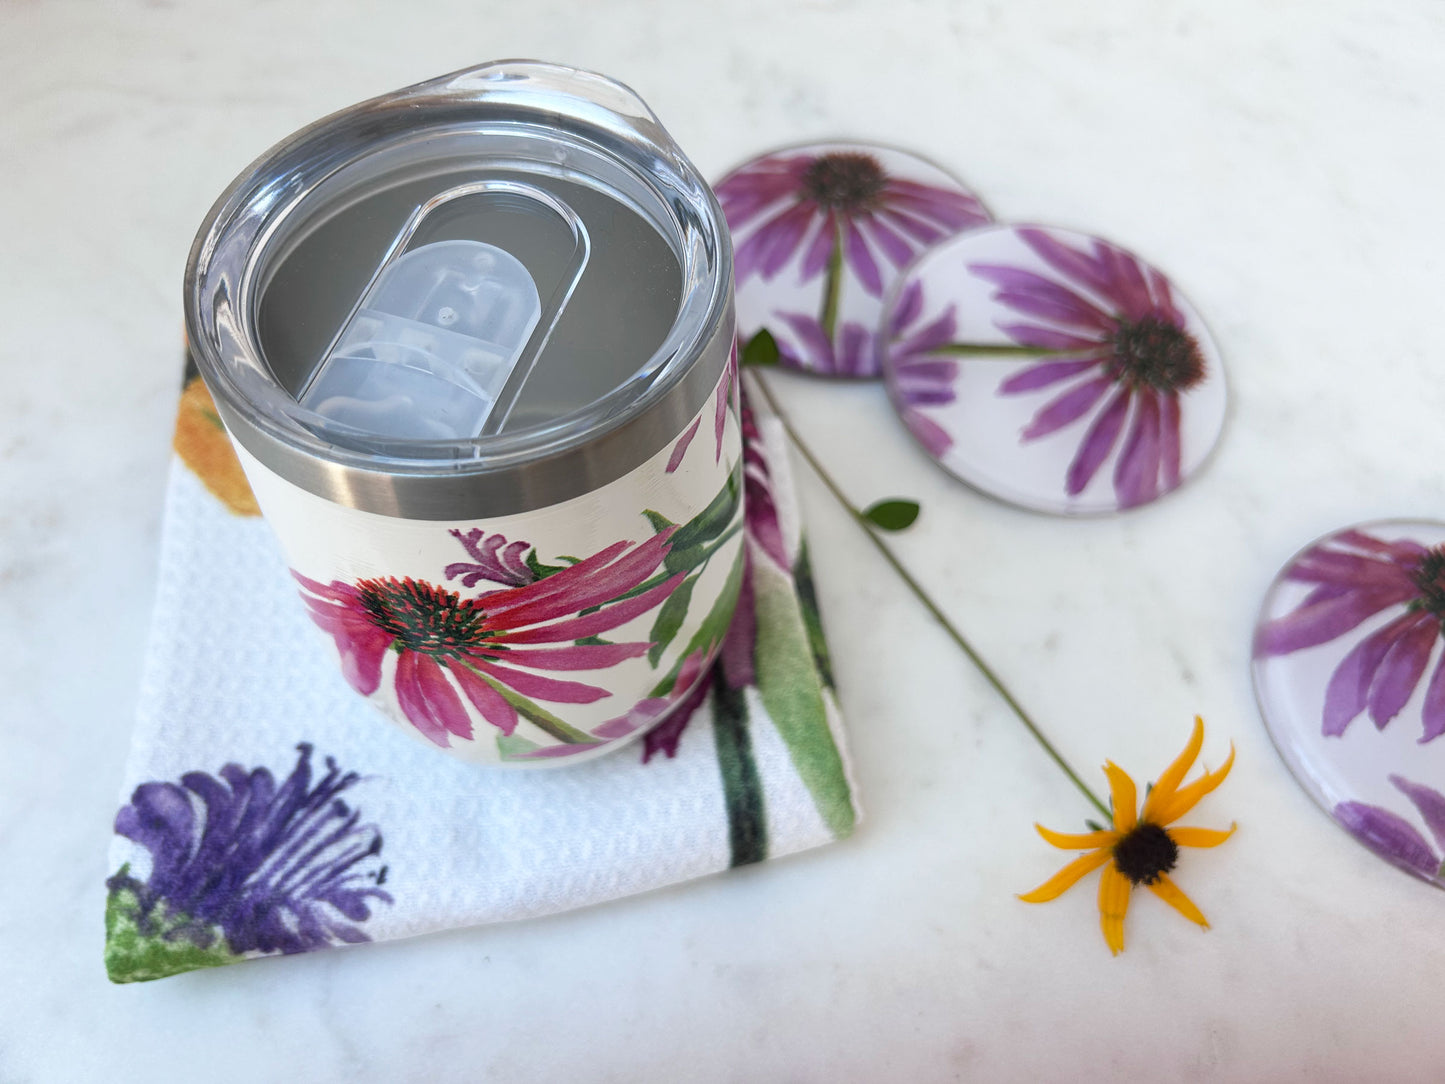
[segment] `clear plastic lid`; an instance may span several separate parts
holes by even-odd
[[[412,213],[297,398],[299,403],[363,443],[373,437],[400,440],[459,440],[500,430],[588,261],[588,235],[579,217],[554,195],[520,182],[490,180],[455,186],[427,200]],[[467,202],[475,213],[498,201],[527,205],[530,213],[555,216],[565,226],[570,252],[558,254],[564,271],[550,287],[545,310],[536,280],[523,261],[497,245],[478,239],[457,238],[410,246],[433,213]]]

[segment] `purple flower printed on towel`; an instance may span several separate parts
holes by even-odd
[[[801,281],[814,279],[840,256],[869,294],[880,297],[885,283],[879,269],[880,256],[901,269],[920,250],[955,232],[989,221],[979,201],[966,193],[940,188],[890,175],[875,155],[843,150],[820,154],[794,153],[770,155],[735,172],[717,185],[716,192],[736,241],[735,274],[739,285],[755,274],[769,281],[802,250]]]
[[[382,850],[382,835],[340,797],[361,778],[327,758],[325,774],[313,782],[310,745],[301,743],[295,768],[279,786],[269,769],[226,764],[215,777],[203,772],[188,772],[177,782],[149,782],[139,786],[115,819],[115,831],[149,851],[150,870],[143,878],[132,874],[128,864],[109,880],[107,966],[115,982],[147,979],[254,954],[305,952],[332,945],[370,940],[360,927],[370,916],[372,904],[392,902],[382,887],[387,869],[372,862]]]
[[[1089,419],[1064,481],[1070,497],[1081,494],[1117,448],[1112,481],[1119,508],[1137,507],[1179,486],[1181,479],[1181,396],[1203,383],[1209,375],[1203,353],[1176,301],[1168,278],[1123,249],[1096,238],[1078,250],[1039,228],[1018,228],[1017,235],[1058,278],[1013,266],[970,263],[969,272],[995,285],[994,300],[1016,311],[1024,319],[999,326],[1015,343],[1055,356],[1029,365],[1002,381],[998,393],[1007,397],[1045,392],[1050,396],[1023,430],[1023,441],[1038,440]]]
[[[924,408],[943,406],[954,401],[958,364],[956,360],[939,355],[937,351],[954,341],[957,330],[956,310],[951,304],[936,318],[925,323],[921,322],[925,306],[922,282],[914,278],[902,291],[889,317],[888,333],[888,383],[900,416],[910,431],[936,459],[953,444],[953,438],[944,428],[926,416]]]
[[[1437,880],[1442,876],[1442,859],[1415,827],[1401,816],[1381,807],[1359,802],[1349,801],[1337,804],[1334,809],[1335,818],[1362,843],[1396,864],[1426,879]],[[1411,782],[1398,775],[1390,775],[1388,780],[1412,802],[1441,851],[1445,853],[1445,795],[1425,785]]]
[[[1306,550],[1283,572],[1283,579],[1312,586],[1293,611],[1260,625],[1254,647],[1256,657],[1284,655],[1331,642],[1354,632],[1358,638],[1331,675],[1324,702],[1323,734],[1339,736],[1364,711],[1381,730],[1406,706],[1427,671],[1445,620],[1445,547],[1428,548],[1407,538],[1389,542],[1359,530],[1346,530]],[[1445,662],[1442,658],[1427,681],[1421,711],[1424,743],[1445,734]],[[1362,636],[1356,632],[1369,621],[1388,617]]]

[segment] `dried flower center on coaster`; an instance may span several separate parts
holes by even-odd
[[[1423,879],[1445,886],[1445,652],[1445,522],[1400,520],[1371,523],[1335,532],[1306,547],[1283,568],[1266,595],[1255,632],[1253,674],[1257,698],[1270,735],[1299,783],[1340,825],[1383,858]]]
[[[863,144],[833,143],[795,147],[769,153],[733,171],[715,187],[734,239],[738,334],[744,344],[765,329],[779,345],[779,363],[795,369],[837,377],[876,377],[880,373],[876,334],[884,296],[902,269],[920,252],[960,232],[990,223],[990,216],[976,196],[939,167],[900,151]]]
[[[1204,461],[1217,441],[1225,415],[1226,391],[1218,353],[1200,317],[1166,276],[1128,251],[1101,239],[1065,230],[1033,226],[997,226],[964,233],[933,248],[910,267],[887,300],[879,334],[885,374],[893,401],[909,430],[946,469],[987,493],[1027,508],[1062,514],[1106,513],[1145,504],[1180,486]]]

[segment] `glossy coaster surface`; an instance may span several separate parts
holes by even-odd
[[[1327,535],[1296,555],[1279,574],[1266,595],[1255,634],[1253,674],[1258,703],[1272,739],[1300,784],[1337,822],[1379,856],[1419,877],[1445,887],[1445,654],[1440,647],[1445,606],[1445,522],[1400,520],[1369,523]]]
[[[820,143],[776,150],[737,168],[717,184],[715,190],[732,232],[735,251],[736,304],[739,342],[746,343],[763,328],[777,341],[782,366],[822,375],[859,378],[877,377],[880,370],[875,336],[884,297],[900,272],[919,252],[959,232],[990,223],[991,217],[976,196],[943,170],[911,154],[866,143]]]
[[[1222,431],[1227,395],[1218,351],[1197,312],[1161,272],[1111,242],[1063,229],[1034,226],[996,226],[961,234],[931,249],[907,270],[887,300],[881,329],[883,364],[891,398],[909,430],[947,470],[988,494],[1027,508],[1057,514],[1101,514],[1142,505],[1180,486],[1206,459]]]

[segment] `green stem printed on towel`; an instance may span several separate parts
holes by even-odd
[[[713,680],[714,712],[714,734],[729,829],[730,863],[733,867],[763,861],[767,856],[767,828],[763,789],[752,750],[747,705],[743,690],[731,688],[724,679],[722,667],[715,667]]]
[[[1063,758],[996,673],[934,602],[924,589],[896,557],[861,511],[849,500],[810,449],[801,439],[772,393],[762,372],[754,372],[753,379],[791,441],[836,500],[845,508],[887,562],[956,644],[976,667],[1047,754],[1086,798],[1106,817],[1112,817],[1109,807],[1097,797]]]

